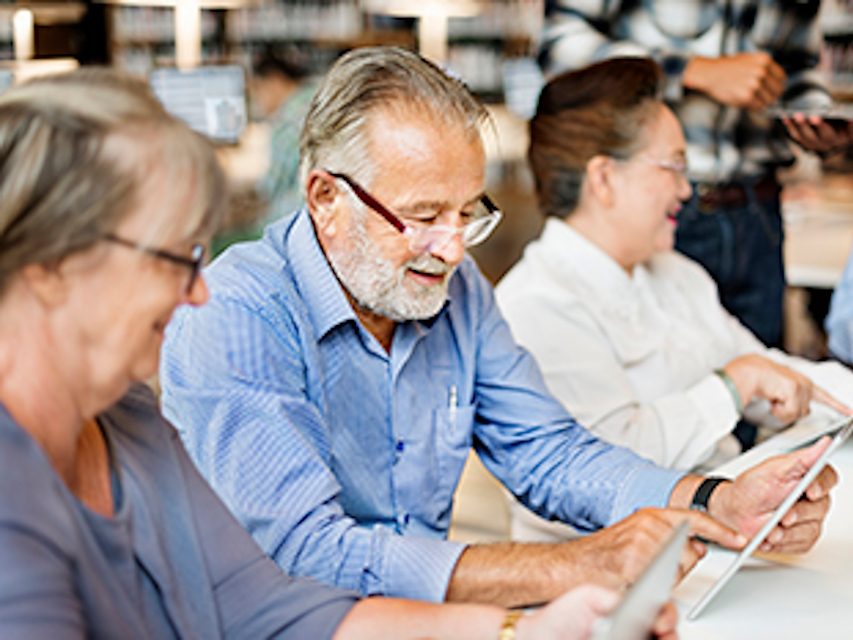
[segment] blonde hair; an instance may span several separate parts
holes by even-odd
[[[166,182],[164,191],[181,203],[181,220],[153,220],[146,242],[153,242],[166,227],[179,229],[188,238],[208,239],[218,227],[224,214],[226,195],[222,173],[210,143],[168,114],[145,82],[106,68],[85,68],[69,74],[39,78],[0,93],[0,295],[5,289],[11,276],[27,264],[56,262],[73,253],[86,249],[117,228],[120,222],[140,205],[153,179]]]

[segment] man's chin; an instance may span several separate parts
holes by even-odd
[[[427,320],[437,315],[443,307],[447,299],[446,290],[442,288],[441,296],[433,300],[425,300],[422,295],[414,302],[410,296],[409,300],[401,303],[398,299],[390,303],[381,300],[375,304],[362,304],[363,307],[376,314],[398,322]]]

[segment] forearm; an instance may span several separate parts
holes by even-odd
[[[398,640],[432,638],[439,640],[496,640],[506,611],[499,607],[484,605],[463,605],[457,604],[439,605],[414,601],[385,598],[371,598],[360,601],[348,614],[334,635],[334,640]],[[518,638],[522,638],[520,621]]]
[[[689,509],[694,495],[699,486],[705,478],[703,476],[695,475],[686,475],[677,483],[671,492],[668,507],[680,509]]]
[[[614,572],[597,565],[602,558],[584,553],[587,537],[558,544],[502,543],[470,546],[462,554],[451,578],[446,598],[447,602],[471,602],[497,605],[505,607],[522,607],[550,602],[564,593],[584,583],[592,583],[614,587]]]

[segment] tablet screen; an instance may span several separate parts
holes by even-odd
[[[849,436],[853,430],[853,419],[849,419],[834,437],[832,443],[809,470],[801,479],[763,527],[756,533],[723,574],[688,613],[687,617],[690,621],[696,618],[758,547],[794,504],[826,465],[829,457]]]

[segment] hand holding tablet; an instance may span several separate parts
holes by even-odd
[[[661,609],[667,601],[676,578],[680,557],[687,540],[689,524],[685,521],[673,530],[658,553],[639,578],[628,590],[615,610],[607,616],[598,619],[594,625],[591,640],[646,640]]]
[[[853,420],[849,420],[845,425],[834,437],[818,458],[804,473],[794,465],[789,474],[798,474],[799,479],[766,521],[753,536],[750,541],[724,573],[713,585],[688,614],[688,619],[695,619],[707,605],[723,588],[742,565],[759,547],[779,523],[783,521],[790,510],[819,475],[826,465],[830,456],[850,435],[853,430]],[[770,460],[769,464],[785,464],[782,458]],[[798,452],[790,455],[796,456]]]
[[[764,113],[782,120],[786,127],[791,138],[808,150],[819,153],[829,153],[846,147],[853,142],[853,109],[848,105],[828,105],[821,107],[796,109],[776,106],[768,108]]]

